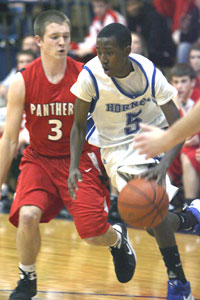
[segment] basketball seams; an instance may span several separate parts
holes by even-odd
[[[148,204],[153,205],[152,202],[151,198],[142,191],[141,189],[134,185],[128,183],[128,185],[131,189],[136,191],[139,195],[144,197],[145,200],[147,200]],[[154,193],[154,190],[153,191]]]
[[[158,218],[159,217],[161,221],[163,219],[163,215],[164,215],[160,209],[159,210],[159,206],[160,202],[153,207],[147,212],[149,213],[143,212],[145,213],[144,215],[137,218],[136,216],[134,219],[135,224],[137,227],[137,222],[141,222],[140,223],[146,219],[148,219],[149,216],[153,216],[153,218],[150,224],[148,225],[150,226],[155,222],[156,218]],[[136,206],[136,207],[130,204],[128,205],[125,204],[127,203],[123,203],[119,205],[122,209],[123,207],[125,208],[130,207],[128,208],[133,208],[133,214],[134,212],[134,208],[144,209],[144,207],[140,207]],[[127,216],[132,213],[127,214]],[[130,216],[130,218],[132,217],[134,216]],[[156,213],[155,211],[156,209]]]
[[[153,203],[154,204],[156,200],[156,189],[155,182],[151,180],[149,182],[151,186],[154,193],[154,197],[152,201]]]

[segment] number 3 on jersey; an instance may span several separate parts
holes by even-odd
[[[61,131],[62,125],[62,121],[61,121],[57,119],[51,119],[53,120],[49,120],[48,122],[50,125],[54,125],[55,126],[51,126],[51,132],[53,133],[52,135],[50,134],[48,135],[48,139],[54,141],[56,141],[62,138],[63,134],[62,129]]]
[[[127,113],[126,116],[126,127],[124,129],[125,134],[127,135],[132,134],[136,134],[139,129],[139,124],[142,120],[142,119],[138,117],[141,114],[142,110],[141,108],[138,112],[134,113]]]

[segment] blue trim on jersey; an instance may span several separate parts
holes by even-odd
[[[111,77],[112,80],[115,85],[122,94],[132,99],[134,99],[138,97],[143,95],[145,93],[149,86],[149,83],[146,72],[145,71],[141,64],[136,60],[133,58],[129,56],[129,58],[135,62],[139,67],[143,73],[146,79],[146,81],[147,83],[145,88],[143,92],[138,94],[131,94],[127,93],[121,89],[121,88],[117,82],[114,77]]]
[[[87,121],[87,129],[86,136],[86,140],[89,141],[89,139],[95,130],[96,128],[94,124],[94,121],[91,115],[89,113]]]
[[[155,83],[156,69],[155,65],[153,63],[154,69],[152,79],[152,95],[154,99],[155,97]]]
[[[97,100],[98,102],[99,97],[99,93],[97,81],[91,70],[86,66],[82,67],[87,70],[91,77],[93,81],[96,94],[96,97],[92,99],[90,108],[90,112],[91,114],[94,110],[96,105]]]

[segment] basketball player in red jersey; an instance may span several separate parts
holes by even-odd
[[[69,91],[76,79],[83,65],[66,56],[70,42],[70,21],[62,12],[54,10],[48,10],[38,16],[34,23],[35,39],[41,51],[41,56],[16,75],[15,79],[9,90],[8,97],[7,119],[3,136],[0,145],[0,187],[5,178],[17,147],[18,138],[23,112],[26,111],[26,126],[30,135],[30,145],[25,149],[23,158],[20,167],[21,171],[18,181],[15,198],[12,205],[10,215],[10,222],[18,227],[17,232],[17,247],[19,254],[20,279],[16,288],[10,295],[10,300],[30,300],[37,293],[35,265],[37,256],[40,249],[40,240],[39,223],[49,221],[57,215],[64,204],[74,219],[75,225],[80,237],[90,244],[109,247],[114,261],[116,275],[120,282],[127,282],[133,277],[136,261],[135,253],[129,241],[126,228],[118,224],[111,226],[107,221],[109,202],[109,196],[105,186],[101,182],[99,178],[100,170],[98,162],[98,151],[85,143],[80,162],[80,169],[84,180],[79,185],[76,201],[71,199],[67,190],[67,178],[69,173],[70,151],[69,143],[74,111],[75,96]]]

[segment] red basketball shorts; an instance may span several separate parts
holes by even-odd
[[[29,146],[25,150],[20,166],[21,173],[18,178],[16,193],[10,212],[10,222],[18,227],[19,212],[19,208],[25,205],[33,205],[39,207],[43,212],[41,222],[48,222],[58,215],[64,204],[68,211],[72,215],[78,232],[81,238],[87,238],[97,236],[106,232],[110,226],[107,222],[107,219],[110,202],[109,193],[106,187],[101,181],[99,177],[100,168],[98,163],[100,157],[98,149],[94,148],[91,152],[84,152],[82,155],[79,168],[82,174],[82,182],[78,183],[77,200],[72,200],[68,193],[67,181],[70,159],[69,157],[61,158],[51,158],[40,155]]]
[[[200,164],[196,159],[196,151],[197,147],[193,146],[195,147],[182,147],[181,151],[179,153],[170,166],[170,167],[168,170],[168,172],[173,183],[178,186],[181,184],[182,176],[182,166],[180,158],[180,155],[183,153],[187,156],[191,163],[191,164],[199,176],[200,176]]]

